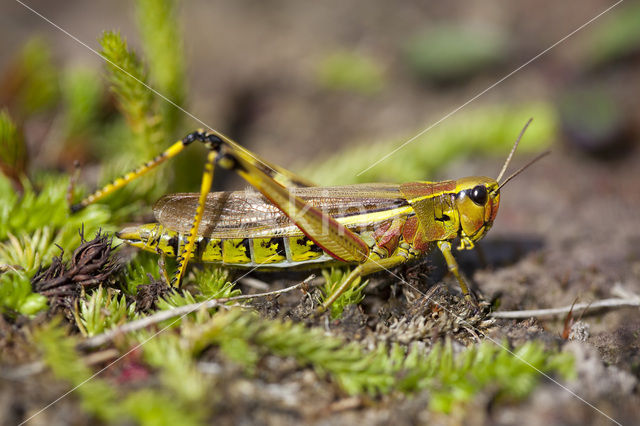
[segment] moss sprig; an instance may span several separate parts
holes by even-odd
[[[84,336],[93,336],[101,333],[128,320],[132,320],[136,317],[135,313],[136,309],[135,302],[128,304],[125,295],[119,294],[112,288],[106,289],[100,286],[87,297],[79,299],[78,308],[75,312],[75,316],[76,324]]]
[[[339,318],[347,306],[360,303],[365,297],[364,291],[370,280],[362,281],[362,277],[358,277],[347,290],[342,293],[334,303],[330,306],[330,314],[332,319]],[[321,288],[321,303],[328,299],[333,295],[350,273],[350,269],[332,268],[329,270],[325,269],[321,271],[326,283]]]

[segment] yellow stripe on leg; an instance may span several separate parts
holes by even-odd
[[[183,150],[185,146],[181,140],[172,145],[153,159],[135,169],[116,179],[102,188],[94,192],[88,196],[79,203],[72,206],[71,210],[75,212],[109,195],[134,180],[150,171],[168,159],[174,157]]]
[[[197,231],[202,220],[205,202],[213,182],[214,166],[217,154],[215,151],[210,151],[207,157],[201,185],[201,189],[198,204],[191,229],[188,236],[188,242],[180,254],[177,274],[172,282],[175,286],[180,286],[182,278],[184,277],[187,265],[194,252],[196,242],[198,235]]]

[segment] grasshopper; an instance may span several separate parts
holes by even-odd
[[[190,133],[151,160],[93,193],[79,203],[71,206],[71,211],[76,211],[108,195],[178,154],[193,142],[202,142],[208,150],[200,192],[165,195],[153,207],[157,223],[128,227],[117,233],[118,237],[131,245],[177,258],[177,269],[171,281],[172,285],[179,286],[190,260],[215,263],[228,267],[263,268],[284,268],[308,265],[320,267],[336,262],[357,265],[339,287],[321,306],[320,310],[326,310],[358,277],[394,267],[425,255],[436,246],[443,255],[449,269],[455,276],[466,299],[474,303],[452,252],[452,241],[459,241],[458,250],[472,249],[491,227],[497,215],[500,199],[500,189],[510,180],[546,153],[539,156],[499,184],[530,121],[529,120],[520,133],[497,178],[472,177],[436,182],[419,181],[401,184],[376,183],[329,187],[318,187],[289,171],[265,161],[219,132],[200,130]],[[257,191],[210,192],[215,165],[235,171]]]

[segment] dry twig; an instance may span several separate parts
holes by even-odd
[[[613,294],[620,297],[605,299],[589,303],[580,303],[557,308],[530,310],[493,312],[489,315],[494,318],[509,319],[517,319],[534,317],[539,318],[552,318],[556,316],[565,315],[571,311],[584,310],[583,314],[595,310],[611,308],[632,307],[640,307],[640,296],[626,290],[617,283],[612,290]]]

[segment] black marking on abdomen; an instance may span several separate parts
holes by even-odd
[[[179,248],[179,239],[177,235],[173,235],[167,242],[167,245],[173,250],[174,254],[174,256],[178,256]]]
[[[210,237],[201,237],[196,240],[196,248],[194,252],[195,257],[199,260],[201,260],[206,249],[210,241]]]
[[[286,259],[287,258],[286,253],[285,245],[283,237],[275,237],[271,239],[270,243],[275,244],[277,245],[276,252],[276,254],[282,256]]]

